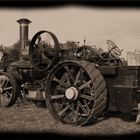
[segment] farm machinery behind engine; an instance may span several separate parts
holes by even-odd
[[[16,101],[21,95],[25,98],[30,99],[37,101],[42,101],[46,102],[48,108],[53,117],[62,122],[67,124],[74,125],[83,125],[99,117],[105,112],[120,112],[131,117],[133,113],[138,110],[138,105],[140,101],[140,66],[128,66],[124,59],[120,58],[121,51],[116,44],[109,40],[107,42],[108,47],[108,51],[100,53],[95,52],[93,48],[88,46],[84,45],[80,47],[67,49],[61,47],[56,36],[51,32],[43,30],[36,33],[30,43],[28,37],[28,26],[31,21],[27,19],[21,19],[17,21],[20,26],[20,58],[16,61],[10,64],[5,71],[0,71],[0,107],[7,107],[13,105]]]

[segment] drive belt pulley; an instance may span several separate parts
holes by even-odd
[[[42,72],[47,70],[50,69],[57,60],[59,55],[59,43],[57,38],[52,32],[46,31],[42,30],[44,31],[40,31],[35,34],[32,39],[31,42],[29,50],[30,59],[32,64],[35,69]]]

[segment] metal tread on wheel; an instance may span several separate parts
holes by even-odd
[[[10,73],[0,72],[0,107],[9,107],[13,105],[16,101],[18,97],[18,92],[19,94],[18,90],[19,92],[18,84],[16,80]]]
[[[100,72],[96,67],[95,69],[95,65],[86,61],[65,61],[61,63],[60,63],[54,67],[54,68],[50,73],[46,82],[46,90],[45,88],[46,96],[46,101],[48,108],[55,119],[59,120],[63,123],[73,125],[84,125],[89,122],[90,119],[97,117],[102,114],[106,106],[107,100],[107,93],[106,84],[104,79]]]

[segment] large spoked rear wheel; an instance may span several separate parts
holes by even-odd
[[[8,107],[13,105],[16,101],[18,96],[18,92],[16,91],[18,91],[17,84],[15,79],[11,74],[3,72],[0,72],[0,107]]]
[[[95,67],[94,64],[84,61],[67,61],[59,64],[52,70],[48,77],[46,84],[46,101],[48,108],[55,119],[59,120],[63,123],[73,125],[83,125],[87,123],[90,119],[95,118],[102,114],[106,106],[107,98],[107,91],[105,82],[103,77],[100,73]]]

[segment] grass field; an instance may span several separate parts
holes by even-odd
[[[0,132],[28,132],[28,133],[32,132],[36,133],[43,132],[48,132],[60,134],[64,134],[69,135],[67,134],[74,135],[101,135],[99,136],[106,135],[113,135],[128,134],[139,133],[140,131],[140,125],[136,124],[133,120],[133,122],[127,122],[116,116],[109,116],[103,119],[98,120],[98,121],[83,127],[71,126],[62,124],[53,119],[47,108],[39,107],[36,106],[32,103],[21,103],[19,104],[15,104],[14,106],[5,109],[3,108],[0,109]]]

